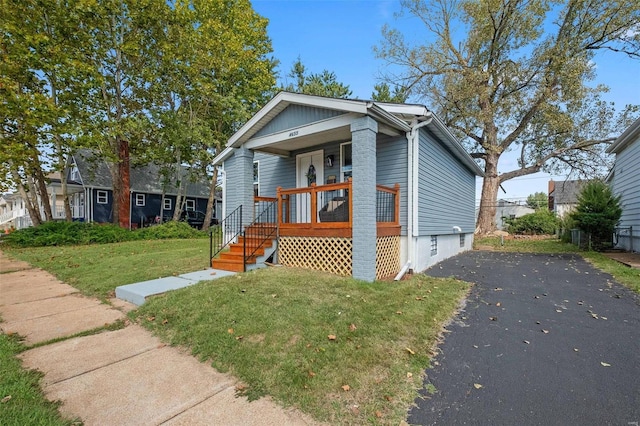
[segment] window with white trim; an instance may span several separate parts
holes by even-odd
[[[172,199],[170,198],[164,198],[163,201],[163,209],[166,210],[171,210],[172,208]]]
[[[254,161],[253,164],[253,182],[254,196],[259,196],[259,161]]]
[[[437,236],[431,236],[431,245],[430,243],[431,251],[431,256],[433,256],[437,255],[438,249],[438,241]]]
[[[195,207],[196,205],[195,200],[191,199],[187,199],[185,203],[185,210],[190,211],[195,211]]]
[[[107,204],[108,202],[108,195],[107,191],[98,190],[96,193],[96,200],[97,204]]]
[[[341,182],[346,182],[352,175],[352,142],[348,142],[340,145],[340,168]]]
[[[145,206],[146,200],[145,194],[136,194],[136,196],[135,200],[136,206]]]

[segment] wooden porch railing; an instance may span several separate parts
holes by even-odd
[[[289,189],[277,188],[277,207],[278,227],[282,236],[352,237],[353,220],[352,183],[350,179],[348,182],[323,185],[312,184],[310,187]],[[399,215],[400,207],[400,188],[397,184],[392,188],[381,185],[376,185],[376,219],[379,236],[388,235],[399,235],[400,229]]]

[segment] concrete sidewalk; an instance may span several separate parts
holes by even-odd
[[[42,343],[105,326],[119,320],[128,324],[122,329],[68,339],[30,349],[20,354],[24,368],[41,370],[44,374],[42,386],[48,399],[62,401],[60,410],[67,418],[79,418],[87,425],[209,425],[213,424],[236,425],[304,425],[317,424],[299,411],[281,408],[267,397],[250,403],[245,397],[236,397],[237,379],[227,374],[222,374],[179,349],[167,346],[143,328],[127,323],[124,310],[136,308],[121,301],[120,309],[80,295],[77,290],[59,281],[44,271],[32,268],[23,262],[13,261],[0,252],[0,313],[3,321],[0,325],[3,333],[17,333],[24,337],[27,344]]]

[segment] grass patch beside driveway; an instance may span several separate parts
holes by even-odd
[[[496,251],[514,252],[549,253],[575,253],[580,255],[592,264],[597,268],[611,275],[619,282],[637,293],[640,293],[640,269],[631,268],[616,261],[608,258],[601,253],[593,251],[584,251],[572,244],[563,242],[556,238],[552,237],[545,239],[516,239],[510,238],[502,240],[500,237],[486,237],[484,238],[477,238],[474,242],[474,247],[490,247]]]
[[[439,279],[418,275],[407,281],[367,283],[322,273],[280,267],[269,268],[203,283],[153,298],[130,315],[172,344],[190,348],[195,355],[210,362],[217,370],[234,374],[247,385],[240,391],[253,399],[268,394],[286,406],[295,406],[321,420],[336,424],[400,424],[423,384],[422,378],[443,323],[449,320],[469,287],[467,283],[451,279]]]

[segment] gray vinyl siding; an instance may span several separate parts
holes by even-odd
[[[620,225],[624,227],[633,226],[635,235],[635,229],[640,229],[640,137],[630,144],[622,151],[616,154],[614,176],[612,187],[615,194],[621,196],[621,203],[623,211],[621,218]],[[634,249],[638,249],[636,247],[634,242]]]
[[[295,156],[287,158],[257,152],[254,156],[254,161],[259,161],[259,195],[266,197],[275,197],[277,187],[280,186],[285,189],[290,188],[295,188],[296,184],[296,161]]]
[[[331,118],[345,113],[342,111],[338,111],[321,108],[316,108],[297,105],[290,105],[281,112],[264,127],[257,132],[254,137],[259,137],[275,133]]]
[[[419,144],[418,189],[418,211],[419,231],[420,235],[436,235],[453,234],[453,226],[459,226],[464,234],[473,232],[475,228],[475,215],[474,211],[475,199],[475,175],[463,165],[431,134],[424,128],[420,129]]]
[[[237,185],[237,181],[234,181],[236,177],[234,171],[236,168],[237,158],[233,155],[224,161],[223,168],[226,174],[225,192],[224,197],[226,197],[225,204],[226,202],[225,213],[226,215],[230,215],[235,208],[242,204],[242,199],[240,191],[234,191],[234,185]]]
[[[407,194],[408,146],[406,138],[402,137],[396,138],[379,138],[377,142],[377,164],[376,169],[377,173],[377,184],[393,187],[396,183],[400,184],[400,223],[402,227],[401,235],[406,235],[407,223],[407,204],[408,198]]]

